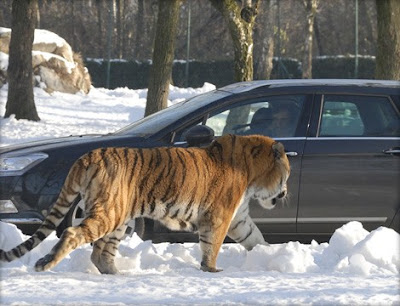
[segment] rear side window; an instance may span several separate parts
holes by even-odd
[[[335,95],[326,95],[324,97],[320,124],[319,137],[398,137],[400,133],[400,119],[398,113],[389,99],[385,97],[359,96]]]

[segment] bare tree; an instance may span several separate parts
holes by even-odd
[[[169,91],[169,87],[172,76],[172,66],[174,57],[175,43],[179,16],[180,0],[159,0],[158,5],[159,9],[157,21],[156,35],[154,44],[153,57],[153,61],[150,72],[149,81],[147,100],[145,112],[145,117],[167,107],[167,102]]]
[[[234,48],[234,70],[235,75],[234,77],[235,81],[248,81],[253,80],[253,29],[257,12],[258,5],[261,0],[246,0],[242,2],[235,0],[210,0],[214,7],[221,12],[228,25]]]
[[[104,18],[103,0],[95,0],[95,5],[97,13],[97,18],[96,22],[97,26],[97,34],[96,36],[99,43],[99,45],[104,46],[103,30],[103,24],[105,23]],[[106,56],[106,52],[105,48],[102,48],[100,52],[100,57],[101,55],[104,59]]]
[[[302,65],[302,78],[308,79],[312,78],[312,53],[313,45],[314,23],[315,15],[317,11],[318,0],[304,0],[304,4],[306,9],[307,15],[306,19],[307,23],[306,30],[306,37],[304,45],[304,51]]]
[[[39,121],[40,119],[37,113],[34,101],[33,88],[32,55],[32,46],[34,38],[34,32],[37,19],[38,0],[14,0],[12,4],[12,29],[9,50],[9,55],[8,78],[9,85],[5,116],[6,118],[15,113],[15,119],[26,119],[34,121]]]
[[[271,72],[273,67],[274,43],[274,35],[275,17],[277,12],[276,5],[276,0],[269,0],[265,1],[261,1],[260,6],[261,14],[257,19],[257,24],[254,33],[255,41],[255,45],[257,41],[261,44],[258,48],[254,50],[255,74],[255,79],[270,79]]]
[[[136,28],[135,39],[135,43],[133,46],[133,50],[134,57],[135,57],[139,50],[143,49],[143,45],[144,37],[146,36],[145,21],[145,9],[144,0],[138,0],[138,12],[136,18]]]
[[[378,32],[377,52],[376,61],[376,79],[385,79],[400,80],[400,5],[400,1],[396,0],[376,0],[377,10]]]
[[[115,9],[116,17],[115,15],[116,23],[116,35],[117,33],[116,42],[117,51],[116,53],[118,58],[122,59],[123,57],[123,45],[124,25],[125,24],[123,21],[124,15],[124,0],[116,0],[115,3]]]

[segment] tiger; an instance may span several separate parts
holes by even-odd
[[[34,268],[38,272],[50,269],[58,264],[64,257],[83,244],[92,243],[91,260],[101,274],[119,274],[115,261],[115,256],[130,220],[141,217],[157,220],[170,229],[197,232],[201,251],[200,269],[209,272],[219,272],[216,266],[216,260],[222,244],[226,236],[250,250],[258,244],[269,245],[249,215],[249,200],[254,197],[264,209],[273,209],[278,198],[285,199],[287,192],[287,183],[290,173],[290,166],[283,144],[265,136],[257,135],[243,136],[227,134],[214,140],[206,147],[191,148],[171,147],[139,148],[113,147],[95,149],[83,155],[71,167],[55,203],[38,229],[29,239],[9,251],[0,250],[0,261],[10,262],[26,254],[38,245],[58,227],[80,195],[85,204],[85,218],[79,225],[66,228],[58,241],[48,254],[37,261]]]

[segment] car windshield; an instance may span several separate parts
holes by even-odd
[[[156,113],[134,122],[133,123],[114,133],[113,135],[139,135],[144,136],[153,134],[165,128],[172,123],[199,109],[212,102],[227,96],[231,95],[231,93],[215,90],[213,91],[198,95],[194,97],[179,103],[177,103],[167,108]]]

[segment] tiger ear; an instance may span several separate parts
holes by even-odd
[[[284,147],[282,143],[278,142],[274,142],[272,145],[272,151],[275,159],[280,159],[285,153]]]

